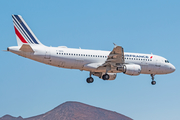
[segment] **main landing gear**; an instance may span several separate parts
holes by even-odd
[[[109,79],[109,75],[107,73],[103,75],[102,78],[104,80],[108,80]]]
[[[151,74],[152,80],[151,84],[154,85],[156,84],[156,80],[155,82],[154,79],[155,74]]]
[[[91,83],[95,80],[91,77],[90,77],[86,79],[87,83]]]
[[[94,80],[91,76],[92,73],[90,71],[90,77],[86,79],[87,83],[93,83]]]
[[[94,79],[91,77],[92,73],[94,75],[94,73],[90,72],[90,78],[89,76],[86,80],[87,83],[93,83]],[[110,77],[106,72],[102,77],[103,80],[108,80]],[[101,76],[102,74],[98,75],[96,75],[94,76],[99,76],[101,79]]]
[[[103,80],[108,80],[110,76],[106,73],[110,70],[111,70],[111,65],[108,65],[106,68],[106,72],[105,73],[102,77]]]

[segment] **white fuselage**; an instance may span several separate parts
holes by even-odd
[[[75,49],[64,47],[51,47],[35,45],[30,46],[33,48],[34,52],[24,52],[20,50],[20,46],[10,47],[8,48],[10,52],[12,52],[19,55],[36,61],[54,66],[63,68],[76,69],[88,71],[93,72],[106,72],[106,69],[97,69],[98,66],[102,65],[106,61],[108,56],[111,51],[92,50],[80,49]],[[136,64],[141,66],[141,74],[167,74],[175,71],[175,67],[164,58],[160,56],[149,54],[131,53],[125,52],[124,55],[125,64]],[[116,68],[112,69],[107,73],[118,73],[121,71],[117,71]]]
[[[72,69],[76,69],[88,71],[90,72],[90,77],[86,78],[87,83],[91,83],[95,80],[91,76],[92,75],[96,76],[104,80],[114,80],[118,73],[122,72],[128,75],[134,76],[142,74],[150,74],[152,78],[151,84],[155,86],[154,76],[157,74],[166,74],[171,73],[175,71],[175,67],[171,64],[165,58],[155,55],[150,54],[130,53],[125,53],[123,47],[118,45],[114,44],[114,47],[112,51],[90,50],[80,49],[76,49],[68,48],[64,46],[56,47],[49,47],[45,46],[40,42],[32,31],[24,20],[21,15],[12,15],[17,42],[19,46],[9,47],[6,50],[19,55],[39,62],[58,67]]]

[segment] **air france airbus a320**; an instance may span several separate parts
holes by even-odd
[[[155,75],[171,73],[175,71],[175,67],[166,59],[160,56],[150,54],[130,53],[124,52],[123,48],[114,44],[114,47],[112,51],[90,50],[82,49],[78,49],[68,48],[64,46],[54,47],[48,47],[42,44],[37,38],[23,19],[20,15],[12,15],[17,42],[18,46],[7,47],[7,51],[11,52],[30,59],[46,64],[58,67],[72,69],[77,69],[91,72],[90,73],[90,76],[86,79],[87,83],[92,83],[94,80],[91,75],[97,76],[104,80],[114,80],[117,74],[122,72],[127,75],[136,76],[142,74],[150,74],[152,79],[151,85],[155,85],[157,82],[153,80]]]

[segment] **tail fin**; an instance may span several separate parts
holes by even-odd
[[[18,46],[21,46],[23,44],[35,44],[42,45],[42,44],[37,38],[26,23],[20,15],[12,15],[14,26],[15,31],[17,40]]]

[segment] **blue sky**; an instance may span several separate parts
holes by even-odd
[[[105,50],[113,50],[113,43],[123,46],[125,52],[151,53],[165,57],[176,67],[176,71],[171,74],[154,76],[157,83],[154,87],[150,84],[152,78],[148,75],[141,75],[133,77],[119,73],[115,81],[104,81],[94,76],[95,82],[92,84],[87,84],[85,80],[89,76],[88,72],[76,70],[72,70],[53,67],[24,58],[11,53],[0,51],[1,58],[0,77],[0,117],[6,114],[9,114],[16,117],[21,115],[24,118],[41,114],[46,112],[67,101],[76,101],[118,112],[128,116],[136,120],[175,120],[180,119],[179,113],[180,109],[180,88],[179,65],[180,31],[180,17],[179,13],[180,9],[180,1],[176,0],[158,0],[144,1],[139,0],[135,1],[127,0],[92,0],[88,1],[80,0],[65,0],[67,1],[57,0],[50,1],[44,0],[0,0],[1,19],[0,28],[0,49],[5,50],[8,46],[17,46],[11,14],[21,14],[40,41],[47,46],[65,46],[75,48]]]

